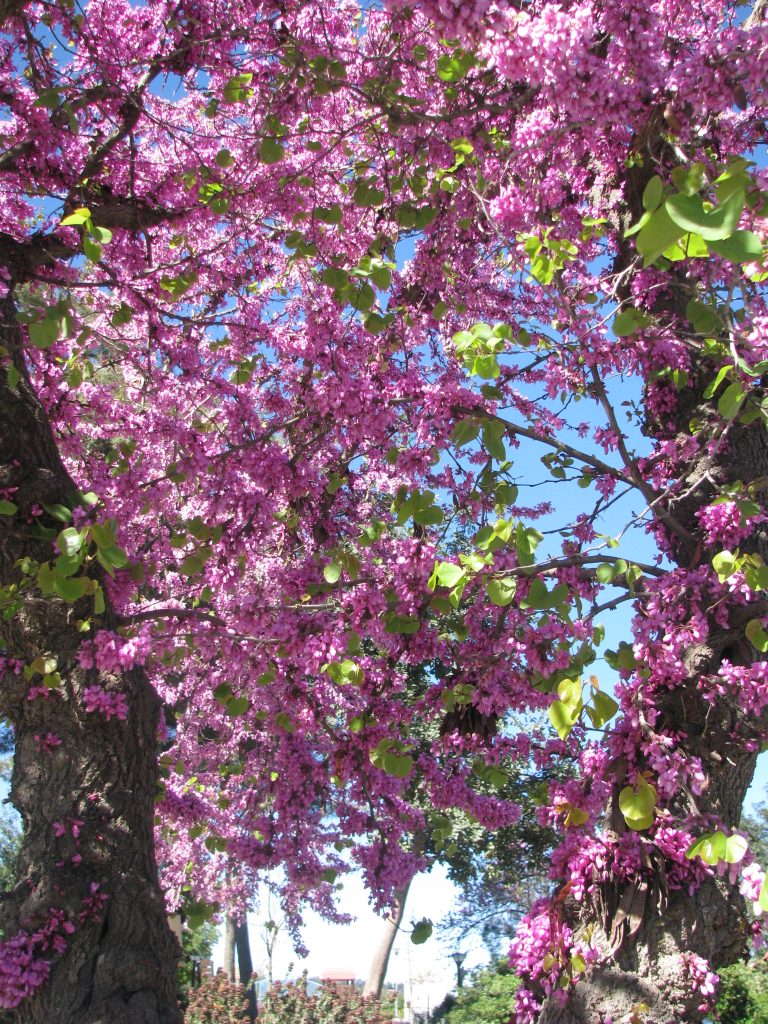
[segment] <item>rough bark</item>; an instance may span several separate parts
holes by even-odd
[[[602,959],[572,991],[564,1005],[554,997],[546,1001],[538,1024],[626,1024],[676,1024],[703,1020],[705,999],[694,989],[682,955],[698,954],[716,970],[739,960],[747,949],[748,927],[743,898],[725,879],[708,879],[695,894],[668,890],[661,855],[638,880],[622,885],[615,881],[601,887],[591,905],[578,905],[565,897],[559,911],[577,933],[589,930],[591,944],[605,951]],[[684,737],[682,750],[701,759],[707,775],[707,788],[695,802],[697,815],[717,815],[727,828],[738,826],[743,802],[753,775],[757,754],[745,749],[749,730],[735,700],[723,696],[715,705],[703,698],[698,684],[702,676],[716,674],[723,660],[746,666],[762,657],[743,635],[746,621],[760,613],[754,603],[749,609],[733,608],[727,629],[717,623],[712,612],[708,636],[686,653],[687,681],[665,694],[656,694],[656,704],[661,713],[654,727],[657,732],[673,731]],[[692,568],[713,555],[702,551],[696,512],[711,503],[729,483],[756,484],[755,499],[765,506],[768,492],[768,432],[759,420],[749,426],[732,423],[726,444],[713,454],[705,445],[688,465],[678,493],[656,514],[680,532],[668,528],[672,557],[679,566]],[[717,373],[720,365],[703,359],[692,370],[688,388],[680,392],[672,421],[664,425],[647,418],[643,431],[652,438],[683,441],[690,436],[692,421],[715,426],[721,423],[712,403],[703,398],[704,390]],[[664,158],[664,141],[650,130],[646,143],[654,159],[629,174],[624,188],[628,225],[640,219],[643,188]],[[684,308],[690,295],[688,283],[670,271],[670,287],[653,311],[662,319],[685,324]],[[741,552],[757,553],[768,562],[768,530],[763,522],[740,547]],[[608,828],[618,834],[626,828],[616,802],[624,780],[619,771],[606,816]],[[636,257],[633,241],[626,241],[618,254],[615,270],[626,272]],[[671,809],[684,818],[693,809],[682,802]],[[734,739],[734,728],[743,727],[742,739]]]
[[[16,744],[11,800],[23,819],[24,831],[18,883],[0,906],[0,924],[7,938],[51,927],[52,914],[60,912],[69,924],[55,933],[67,943],[63,953],[49,949],[50,978],[16,1009],[17,1024],[181,1024],[175,993],[175,969],[180,950],[169,928],[155,865],[153,827],[157,778],[156,741],[160,704],[143,671],[135,669],[118,675],[79,667],[76,651],[83,638],[74,623],[92,613],[89,596],[72,605],[32,590],[14,617],[0,621],[0,634],[7,657],[29,665],[38,655],[55,655],[63,682],[47,696],[27,700],[29,683],[3,663],[0,711],[14,726]],[[12,291],[1,307],[0,342],[8,354],[0,362],[0,488],[19,508],[14,517],[0,517],[0,587],[21,583],[20,558],[44,562],[55,556],[50,539],[34,537],[30,508],[51,503],[68,503],[77,490],[60,459],[50,425],[26,373]],[[125,695],[128,710],[126,720],[86,713],[81,697],[83,687],[94,684]],[[38,739],[50,733],[61,742],[45,753]],[[114,629],[116,622],[108,603],[99,625]],[[46,515],[38,519],[45,526],[61,526]],[[20,378],[8,383],[11,364]]]

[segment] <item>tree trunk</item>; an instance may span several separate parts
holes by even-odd
[[[405,906],[411,883],[410,880],[406,885],[395,890],[393,909],[381,925],[379,942],[371,959],[368,975],[363,990],[364,997],[371,997],[380,998],[381,996],[391,954],[403,916]]]
[[[234,918],[229,914],[227,914],[225,920],[223,955],[223,970],[230,981],[235,981],[235,958],[236,942],[235,938],[236,928]]]
[[[18,882],[0,906],[0,965],[17,956],[17,946],[32,954],[32,969],[22,963],[28,990],[1,993],[7,1003],[18,1001],[15,1020],[23,1024],[181,1024],[175,993],[175,969],[180,950],[169,929],[154,858],[153,821],[157,779],[156,737],[161,705],[142,670],[111,672],[79,667],[77,653],[81,642],[94,634],[78,632],[75,623],[94,614],[90,595],[69,604],[57,597],[42,597],[35,584],[26,591],[14,615],[0,620],[1,660],[0,713],[14,725],[16,747],[10,798],[25,823]],[[62,529],[47,513],[36,517],[31,513],[45,504],[71,502],[76,489],[59,457],[49,422],[26,373],[12,293],[3,301],[0,343],[9,354],[0,361],[0,495],[19,507],[14,516],[0,516],[0,598],[8,602],[10,589],[25,583],[23,558],[44,564],[56,556],[50,537],[36,536],[34,524]],[[124,699],[125,718],[86,712],[83,688],[95,686]],[[62,682],[46,691],[39,673],[28,679],[19,668],[42,656],[55,657]],[[117,625],[108,601],[98,625],[109,630]],[[35,579],[34,567],[27,563],[27,582]],[[31,687],[43,692],[29,700]],[[33,975],[35,965],[41,968],[43,977]]]
[[[246,917],[242,922],[235,925],[235,941],[240,979],[241,983],[246,986],[246,993],[248,1000],[248,1015],[250,1020],[254,1020],[256,1015],[256,999],[252,980],[253,972],[253,966],[248,927]]]
[[[690,956],[702,957],[714,971],[737,961],[745,953],[749,931],[743,897],[726,878],[708,878],[694,894],[666,887],[667,862],[655,847],[652,860],[630,883],[613,880],[597,887],[593,900],[578,905],[564,893],[559,912],[577,934],[589,933],[591,945],[603,951],[602,959],[575,986],[564,1003],[553,997],[546,1001],[537,1024],[596,1024],[640,1021],[644,1024],[673,1024],[702,1021],[708,999],[695,987]],[[717,621],[715,600],[705,612],[708,629],[701,641],[687,650],[684,661],[688,677],[667,691],[650,689],[648,696],[660,713],[653,732],[677,734],[682,753],[700,758],[707,778],[703,793],[695,799],[700,832],[707,831],[707,815],[716,816],[728,830],[739,826],[743,802],[753,775],[757,754],[745,748],[751,731],[736,698],[721,694],[713,703],[701,692],[701,678],[716,674],[726,658],[734,666],[748,666],[762,657],[743,635],[746,622],[760,614],[757,605],[731,607],[727,626]],[[727,444],[712,452],[705,443],[687,466],[680,499],[671,498],[660,514],[672,516],[681,531],[670,534],[671,556],[679,566],[693,568],[710,560],[718,549],[707,550],[696,514],[719,496],[723,488],[740,480],[745,486],[755,482],[754,499],[764,505],[768,475],[768,433],[761,419],[750,425],[734,424]],[[690,437],[692,421],[715,429],[721,419],[703,393],[720,368],[716,361],[702,357],[691,368],[689,386],[677,395],[675,412],[666,426],[647,418],[644,432],[655,439],[683,442]],[[684,324],[689,285],[669,271],[669,289],[652,311],[674,325]],[[656,167],[642,168],[628,183],[628,223],[635,223],[643,212],[639,197]],[[615,836],[627,830],[617,805],[624,774],[618,770],[606,816],[608,831]],[[741,553],[757,553],[768,563],[768,523],[762,522],[739,546]],[[616,270],[628,268],[637,254],[631,241],[617,259]],[[670,808],[682,820],[692,812],[680,796]],[[643,693],[637,703],[642,712]]]

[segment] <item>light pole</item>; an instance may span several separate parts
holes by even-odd
[[[455,963],[457,975],[457,990],[461,990],[463,987],[465,972],[463,968],[463,964],[467,955],[465,952],[457,951],[451,954],[451,958]]]

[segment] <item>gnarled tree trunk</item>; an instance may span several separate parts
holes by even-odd
[[[727,878],[707,878],[695,893],[667,888],[665,859],[659,854],[632,883],[614,881],[600,885],[592,901],[579,905],[565,896],[561,904],[564,919],[604,955],[574,987],[567,1000],[547,999],[538,1024],[676,1024],[703,1020],[708,998],[700,989],[689,957],[702,957],[714,971],[737,961],[747,950],[748,930],[744,899]],[[667,692],[653,694],[659,715],[652,728],[658,733],[678,733],[682,752],[701,759],[707,781],[693,808],[680,796],[671,809],[682,818],[693,811],[705,823],[707,814],[715,816],[727,830],[738,827],[745,796],[752,779],[757,756],[745,741],[751,733],[736,699],[722,694],[715,703],[705,698],[699,685],[702,677],[716,675],[724,660],[735,666],[749,666],[762,657],[744,635],[745,622],[766,611],[766,605],[731,606],[727,627],[718,619],[715,601],[707,613],[707,634],[685,654],[686,678]],[[714,552],[703,550],[697,512],[712,503],[732,483],[753,484],[753,498],[765,507],[768,490],[768,433],[761,419],[749,425],[734,424],[727,441],[712,449],[705,443],[689,464],[677,498],[673,496],[656,511],[674,521],[677,531],[670,529],[671,556],[680,567],[692,568],[711,559]],[[664,425],[648,417],[644,429],[648,436],[682,443],[691,437],[691,422],[715,428],[721,421],[703,394],[719,370],[719,363],[702,355],[690,370],[689,386],[679,393],[675,411]],[[684,324],[689,285],[669,271],[669,288],[652,310],[673,325]],[[626,186],[627,226],[638,221],[643,211],[640,197],[655,168],[651,165],[630,172]],[[768,523],[762,521],[739,546],[741,553],[756,553],[768,564]],[[624,780],[619,770],[607,812],[607,828],[616,836],[627,828],[617,802]],[[637,254],[631,240],[618,255],[615,270],[626,273]],[[652,142],[663,158],[663,139]]]
[[[33,584],[11,617],[0,621],[3,648],[0,713],[14,725],[16,745],[11,797],[25,824],[18,883],[2,902],[0,925],[6,937],[0,943],[0,957],[19,963],[30,994],[16,1008],[17,1024],[179,1024],[181,1018],[175,996],[175,969],[180,950],[168,926],[154,858],[153,826],[157,776],[156,751],[160,704],[143,671],[107,672],[79,666],[78,647],[90,634],[79,632],[75,624],[93,613],[90,595],[72,604],[55,597],[43,597]],[[36,515],[45,505],[70,503],[77,489],[60,460],[48,420],[29,380],[23,360],[12,291],[3,304],[0,342],[8,354],[0,360],[0,490],[19,510],[12,516],[0,516],[0,585],[6,592],[34,577],[34,562],[45,563],[56,556],[51,540],[35,536],[34,523],[61,528],[47,513]],[[124,698],[125,718],[87,712],[82,690],[94,685]],[[41,676],[22,671],[40,657],[55,658],[62,682],[48,691]],[[116,623],[108,601],[99,626],[113,629]],[[50,973],[44,985],[34,971],[35,965]],[[25,950],[33,954],[32,969],[19,959]]]

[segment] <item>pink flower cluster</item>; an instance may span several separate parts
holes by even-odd
[[[62,740],[50,731],[43,735],[39,734],[34,734],[34,741],[37,749],[42,753],[51,753],[54,749],[62,744]]]
[[[110,693],[98,685],[93,685],[83,689],[82,695],[85,708],[88,713],[97,713],[102,715],[108,720],[115,717],[121,720],[126,720],[128,711],[127,699],[123,693]]]
[[[750,535],[754,524],[764,519],[763,515],[751,517],[744,515],[735,501],[726,501],[709,505],[697,511],[696,515],[704,531],[706,542],[709,546],[717,546],[729,549],[736,547],[741,541]]]
[[[152,647],[151,637],[144,632],[125,639],[112,631],[102,630],[96,634],[93,640],[83,643],[78,650],[78,662],[82,668],[96,668],[102,671],[122,672],[146,661]]]
[[[48,947],[50,938],[46,929],[30,934],[23,930],[19,932],[11,939],[0,942],[0,1008],[13,1009],[23,1000],[33,994],[47,979],[50,972],[50,963],[39,955]]]
[[[541,994],[563,1001],[567,998],[569,972],[567,968],[573,955],[579,955],[587,964],[595,962],[598,954],[596,950],[575,940],[570,928],[560,917],[557,908],[553,908],[549,900],[545,899],[536,902],[518,926],[510,951],[510,962],[517,971],[522,974],[540,990],[540,996],[529,988],[521,987],[516,994],[516,1021],[520,1024],[533,1024],[541,1007]],[[580,975],[576,973],[569,977],[573,984]]]
[[[693,953],[683,953],[682,958],[684,970],[688,976],[693,991],[701,993],[702,1001],[697,1008],[701,1012],[706,1012],[712,1008],[719,981],[718,976],[710,970],[707,961]]]
[[[62,956],[67,950],[67,939],[76,932],[78,926],[60,910],[51,910],[48,921],[36,931],[31,933],[22,928],[11,938],[0,942],[0,1009],[13,1009],[45,983],[50,973],[50,962],[44,954],[53,953]],[[76,919],[81,924],[88,920],[99,917],[108,898],[100,889],[99,883],[91,883],[88,896],[82,901],[82,908]]]

